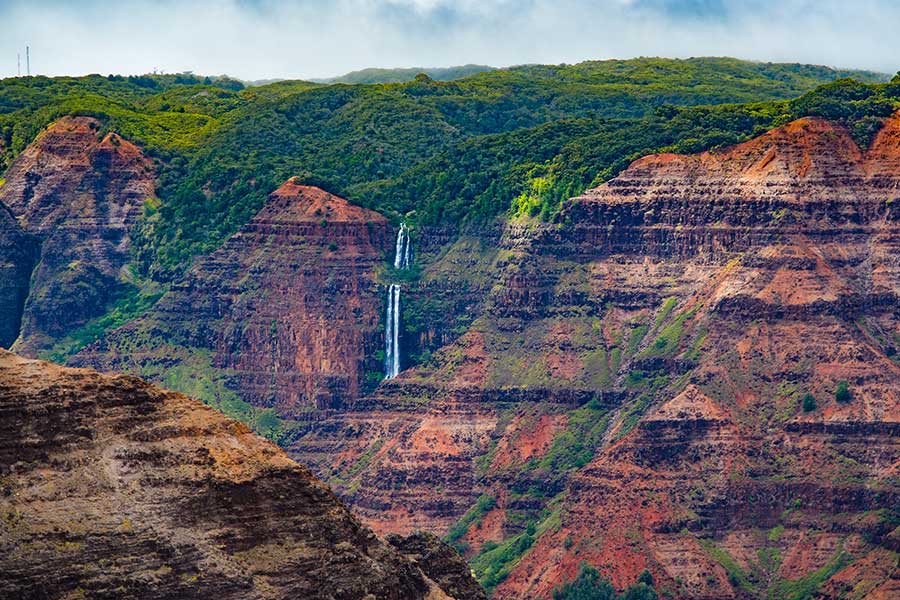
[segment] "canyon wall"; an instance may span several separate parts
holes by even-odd
[[[661,585],[680,596],[696,598],[782,596],[803,586],[837,596],[851,590],[860,597],[888,598],[900,591],[896,554],[900,415],[897,294],[900,287],[900,216],[895,203],[900,197],[900,117],[890,119],[866,152],[859,150],[843,129],[821,120],[803,119],[733,149],[691,157],[655,156],[640,160],[618,178],[574,201],[563,217],[576,225],[565,241],[551,234],[544,246],[571,261],[601,260],[603,276],[614,278],[613,293],[642,299],[647,310],[676,298],[669,311],[649,324],[624,385],[661,378],[637,422],[613,418],[602,450],[571,478],[558,528],[544,532],[500,588],[500,597],[547,594],[554,580],[573,576],[581,559],[598,566],[622,587],[648,567]],[[852,393],[839,394],[843,381]]]
[[[300,185],[290,180],[273,193],[259,213],[210,256],[200,259],[181,281],[171,287],[149,314],[113,332],[72,359],[74,364],[95,366],[104,370],[136,372],[171,385],[191,385],[186,379],[204,380],[207,390],[196,387],[187,390],[215,403],[225,394],[233,394],[256,407],[272,407],[283,417],[300,417],[313,411],[340,407],[382,377],[382,365],[376,356],[382,347],[382,300],[375,279],[375,268],[383,263],[394,238],[386,218],[317,188]]]
[[[861,151],[843,128],[819,119],[801,119],[739,146],[694,156],[660,155],[641,159],[614,180],[569,202],[556,223],[509,222],[496,252],[484,263],[495,279],[482,309],[464,335],[347,410],[329,413],[290,447],[290,453],[316,467],[377,531],[429,528],[454,539],[497,598],[545,598],[586,559],[622,589],[648,568],[661,590],[681,598],[754,598],[808,588],[835,596],[854,586],[873,599],[896,594],[900,433],[898,288],[900,275],[900,116],[889,119],[869,149]]]

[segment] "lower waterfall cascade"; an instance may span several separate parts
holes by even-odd
[[[397,284],[391,284],[388,289],[385,337],[385,362],[386,380],[395,377],[399,374],[400,368],[399,335],[400,297],[400,286]]]
[[[399,284],[391,284],[388,288],[387,293],[385,335],[385,379],[395,378],[400,372],[400,351],[399,340],[400,318],[400,301],[401,289]],[[411,257],[411,242],[408,226],[403,222],[398,232],[395,247],[394,268],[400,270],[405,270],[410,267]]]

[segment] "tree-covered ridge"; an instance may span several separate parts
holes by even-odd
[[[42,128],[63,114],[91,114],[158,158],[159,200],[149,203],[137,237],[138,263],[144,273],[164,280],[176,276],[196,254],[211,251],[257,211],[277,184],[294,175],[390,215],[407,214],[420,223],[457,227],[489,220],[508,211],[550,217],[565,198],[611,176],[640,154],[666,149],[690,151],[738,141],[791,117],[834,108],[810,100],[785,101],[849,73],[804,65],[755,63],[730,59],[639,59],[627,61],[595,61],[576,65],[526,66],[484,72],[446,83],[422,76],[408,83],[368,85],[323,85],[289,80],[243,89],[238,82],[181,76],[51,78],[19,78],[0,81],[0,123],[5,161],[12,159]],[[857,111],[875,119],[886,110],[879,104],[874,112],[871,97],[891,98],[891,86],[846,82],[822,95],[850,94]],[[876,73],[852,72],[866,82],[880,79]]]
[[[507,79],[510,83],[538,85],[550,84],[593,87],[598,95],[594,100],[606,116],[640,116],[648,114],[656,106],[663,104],[713,104],[747,102],[769,99],[788,99],[796,97],[823,83],[849,77],[863,83],[880,83],[886,80],[883,74],[857,70],[839,70],[813,65],[751,62],[734,59],[709,57],[680,60],[676,59],[642,58],[623,60],[589,61],[572,65],[527,65],[508,69]],[[631,106],[615,106],[615,114],[611,114],[609,106],[598,102],[613,99],[627,90],[629,96],[643,100]],[[485,73],[470,79],[484,78]]]
[[[44,127],[60,117],[69,114],[95,114],[114,125],[119,133],[150,147],[179,147],[212,117],[234,107],[232,99],[243,86],[239,81],[223,77],[215,78],[180,74],[176,75],[115,76],[51,77],[40,76],[0,79],[0,165],[5,167],[13,157],[24,149]]]
[[[740,61],[702,59],[699,71],[693,61],[637,60],[645,69],[655,62],[678,74],[681,65],[693,72],[663,98],[650,87],[621,82],[621,73],[611,84],[605,70],[621,71],[621,63],[599,62],[585,66],[529,67],[488,72],[452,82],[439,82],[423,78],[404,84],[364,86],[321,86],[236,110],[205,147],[172,178],[180,183],[161,192],[167,201],[147,235],[154,250],[164,248],[163,255],[147,256],[143,263],[162,276],[195,253],[209,251],[259,208],[270,190],[292,174],[388,214],[416,212],[418,222],[451,226],[488,220],[503,212],[546,170],[565,171],[564,176],[554,175],[550,192],[555,202],[583,190],[602,172],[607,176],[628,163],[627,158],[687,139],[724,143],[752,133],[755,127],[770,123],[774,118],[742,119],[736,136],[734,123],[725,126],[728,135],[708,131],[705,114],[689,115],[673,124],[656,110],[661,106],[697,103],[692,90],[702,80],[702,101],[709,102],[708,89],[720,85],[718,100],[738,102],[750,95],[726,82],[719,71],[731,72]],[[790,75],[799,67],[785,64],[779,95],[815,88],[815,83],[799,84]],[[771,65],[759,85],[770,90],[778,69]],[[815,72],[828,81],[837,73],[826,69]],[[533,74],[547,68],[556,76]],[[758,93],[753,99],[768,99],[767,93]]]
[[[460,66],[444,67],[381,68],[368,68],[350,72],[340,76],[329,78],[312,80],[318,83],[371,84],[386,83],[402,83],[414,80],[417,75],[424,74],[433,80],[448,81],[458,79],[481,72],[494,70],[494,67],[484,65],[469,64]]]

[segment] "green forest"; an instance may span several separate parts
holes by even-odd
[[[135,264],[141,275],[165,282],[177,277],[195,255],[209,252],[249,219],[280,183],[293,175],[390,216],[460,230],[511,214],[551,220],[566,199],[613,176],[640,155],[660,151],[691,152],[736,143],[799,116],[818,115],[844,122],[864,145],[900,99],[900,79],[862,71],[842,71],[808,65],[760,63],[721,58],[677,60],[644,58],[563,65],[535,65],[483,71],[449,81],[438,81],[422,73],[409,82],[348,85],[285,81],[254,87],[226,77],[208,78],[186,75],[35,77],[0,80],[0,165],[7,165],[47,125],[64,114],[90,115],[145,149],[157,161],[159,198],[149,199],[136,236]]]

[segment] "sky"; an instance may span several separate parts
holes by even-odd
[[[895,73],[900,67],[900,0],[290,0],[0,0],[0,77],[17,75],[17,52],[25,74],[25,45],[31,46],[31,74],[60,75],[149,73],[156,69],[169,73],[189,70],[204,75],[226,74],[246,80],[327,77],[366,67],[435,67],[473,63],[497,66],[532,63],[573,63],[585,60],[647,56],[727,56],[764,61],[801,62]]]

